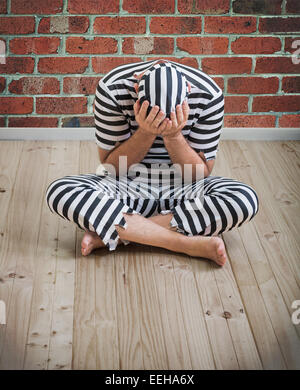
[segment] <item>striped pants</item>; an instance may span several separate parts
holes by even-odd
[[[202,180],[179,186],[164,186],[139,183],[128,177],[115,178],[107,176],[98,176],[94,174],[84,174],[67,176],[56,180],[49,185],[46,192],[46,200],[51,211],[66,219],[75,223],[80,229],[97,233],[109,250],[115,250],[119,239],[115,224],[125,228],[127,227],[123,213],[134,214],[139,214],[147,218],[155,215],[172,213],[173,217],[170,223],[179,232],[186,235],[203,235],[208,236],[217,235],[240,226],[244,223],[251,220],[258,210],[258,198],[256,192],[249,186],[236,180],[223,177],[210,176]],[[126,245],[130,242],[122,240]]]

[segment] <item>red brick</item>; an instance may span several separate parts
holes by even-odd
[[[57,53],[60,43],[60,38],[56,37],[33,37],[29,38],[15,38],[10,41],[10,49],[11,53],[18,54],[32,54],[30,53],[39,54],[48,54]]]
[[[268,15],[281,14],[281,7],[283,0],[254,0],[256,1],[235,0],[233,3],[233,11],[234,13],[245,14],[251,14]]]
[[[39,59],[38,68],[39,73],[47,73],[51,74],[56,73],[64,74],[71,73],[84,73],[88,66],[89,62],[89,58],[75,57],[47,57]]]
[[[259,31],[263,33],[280,32],[299,32],[300,21],[300,17],[289,17],[285,18],[279,17],[268,17],[264,18],[260,18],[259,25]]]
[[[284,77],[282,81],[282,91],[288,93],[300,93],[300,76],[296,76],[294,77]],[[300,111],[300,106],[299,109]]]
[[[191,54],[226,54],[228,50],[228,42],[229,42],[228,38],[222,37],[181,37],[177,39],[177,46],[179,50],[185,51]]]
[[[146,32],[146,22],[145,17],[97,17],[94,22],[94,33],[99,34],[128,34],[129,31],[131,35],[132,34],[142,34]]]
[[[197,59],[192,57],[183,57],[179,58],[175,57],[148,57],[147,56],[146,61],[154,60],[158,60],[162,58],[166,60],[172,61],[180,64],[193,67],[197,69],[199,69],[199,67]]]
[[[265,112],[272,111],[277,112],[286,111],[288,112],[299,111],[300,103],[300,95],[285,95],[281,96],[268,96],[267,98],[263,96],[254,97],[253,101],[252,110],[254,112]]]
[[[59,80],[55,78],[51,77],[23,77],[18,80],[13,80],[9,85],[9,90],[11,93],[18,94],[34,95],[37,94],[58,94],[60,90],[59,84]]]
[[[141,1],[131,0],[123,0],[123,10],[130,13],[151,14],[157,14],[174,13],[175,9],[175,0],[145,0]]]
[[[83,33],[87,32],[89,25],[89,18],[85,16],[56,16],[54,17],[46,17],[41,19],[38,28],[38,33],[45,33],[43,34],[56,33],[64,34],[69,33]]]
[[[36,101],[36,112],[39,114],[73,114],[73,113],[77,114],[86,113],[87,111],[87,97],[38,97]]]
[[[95,57],[93,58],[92,59],[92,63],[93,71],[96,73],[102,73],[104,74],[108,72],[118,66],[131,63],[139,62],[142,60],[138,57]]]
[[[125,54],[172,54],[174,50],[174,42],[173,38],[157,37],[130,37],[123,39],[122,48],[122,52]]]
[[[300,73],[300,64],[293,64],[291,57],[260,57],[262,58],[257,58],[256,62],[255,73]]]
[[[225,113],[231,113],[248,112],[248,100],[249,98],[245,96],[225,96]]]
[[[27,73],[33,73],[34,67],[34,58],[28,57],[7,57],[6,60],[6,64],[0,64],[0,73],[13,74],[18,73],[22,74]]]
[[[202,67],[203,71],[209,74],[231,74],[240,73],[238,74],[246,73],[250,73],[252,65],[252,58],[242,57],[239,58],[235,57],[218,57],[216,58],[202,58]]]
[[[281,50],[281,42],[279,38],[275,37],[240,37],[231,43],[231,48],[234,53],[239,54],[271,54]]]
[[[300,37],[286,37],[285,40],[285,46],[284,50],[287,52],[291,53],[295,53],[295,51],[300,49]]]
[[[119,13],[119,0],[109,0],[111,1],[103,0],[68,0],[68,10],[70,14],[98,14],[115,13]]]
[[[277,93],[279,86],[279,79],[276,77],[262,78],[264,77],[233,77],[228,79],[227,90],[228,93],[245,94],[257,94],[264,93],[262,94],[273,93]]]
[[[44,128],[53,127],[58,127],[58,118],[48,117],[9,117],[8,127],[40,127]]]
[[[27,114],[32,112],[33,110],[33,98],[31,97],[0,97],[0,114]]]
[[[224,118],[224,127],[238,127],[236,128],[243,127],[275,127],[275,125],[276,117],[271,115],[225,115]]]
[[[224,90],[224,79],[221,77],[213,77],[213,79],[219,87],[223,90]]]
[[[182,14],[225,14],[229,12],[230,4],[230,0],[178,0],[178,11]]]
[[[236,16],[232,17],[228,16],[206,16],[204,24],[206,33],[213,33],[217,34],[221,33],[230,34],[232,33],[236,34],[251,33],[256,31],[256,17],[244,16]]]
[[[63,9],[63,0],[11,0],[11,13],[16,14],[52,14],[61,13]]]
[[[6,84],[6,79],[4,77],[0,77],[0,93],[4,91]]]
[[[286,13],[299,14],[300,14],[300,4],[299,0],[286,0]]]
[[[117,53],[117,39],[111,38],[97,37],[91,40],[87,39],[83,37],[71,37],[67,38],[66,47],[66,51],[73,54],[100,54]]]
[[[76,116],[74,117],[66,117],[62,118],[62,127],[66,128],[75,127],[93,127],[95,126],[94,122],[95,122],[94,116]]]
[[[0,0],[0,14],[6,14],[7,12],[7,0]]]
[[[201,28],[202,24],[201,17],[189,16],[191,17],[152,17],[150,23],[150,29],[151,33],[168,34],[197,34],[201,33]]]
[[[279,120],[279,127],[291,127],[300,128],[300,115],[282,115],[281,119],[280,117]]]
[[[64,80],[63,89],[64,93],[71,94],[83,94],[87,95],[91,94],[95,94],[96,88],[101,77],[65,77]]]
[[[0,127],[5,127],[5,118],[4,117],[0,117]]]
[[[0,34],[8,35],[12,34],[16,35],[23,34],[27,34],[34,33],[35,29],[35,21],[34,17],[29,16],[25,16],[23,17],[0,17]]]

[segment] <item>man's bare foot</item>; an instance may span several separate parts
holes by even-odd
[[[187,238],[187,253],[191,256],[208,258],[208,259],[212,260],[219,265],[223,266],[227,260],[227,256],[224,241],[219,237],[192,236]]]
[[[105,246],[103,242],[99,236],[95,233],[94,232],[86,231],[82,240],[81,245],[81,252],[83,256],[87,256],[94,250]]]

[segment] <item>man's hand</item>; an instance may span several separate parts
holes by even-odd
[[[160,135],[166,129],[168,122],[173,123],[167,118],[165,118],[165,113],[161,112],[159,106],[153,107],[150,112],[146,118],[147,109],[149,105],[149,101],[144,101],[141,106],[138,99],[134,105],[134,110],[135,118],[142,132],[146,134],[156,135]]]
[[[176,108],[176,113],[171,111],[170,116],[171,120],[169,120],[164,131],[162,133],[163,138],[164,138],[168,139],[177,137],[181,132],[182,128],[183,129],[187,122],[189,114],[189,107],[187,101],[185,100],[182,105],[177,105]]]

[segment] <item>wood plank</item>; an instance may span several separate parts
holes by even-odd
[[[217,310],[218,315],[222,317],[226,320],[236,356],[238,367],[241,369],[261,369],[262,366],[253,335],[252,334],[242,301],[238,287],[229,261],[222,268],[211,265],[211,272],[215,281],[219,297],[219,304]],[[216,171],[220,165],[222,167],[227,163],[224,161],[224,154],[220,153],[218,157],[215,169]],[[219,346],[218,351],[222,350],[226,351],[226,346]],[[224,359],[218,359],[222,361]]]
[[[138,303],[140,322],[142,347],[144,368],[148,370],[168,369],[168,363],[167,354],[163,332],[163,328],[158,296],[156,288],[154,270],[152,260],[152,253],[150,247],[143,245],[130,244],[132,253],[134,253],[134,262]]]
[[[114,256],[106,249],[100,249],[90,256],[88,260],[95,262],[95,313],[96,349],[96,369],[119,369],[119,353],[118,328],[116,306],[116,292],[115,269],[115,263]],[[94,142],[81,142],[81,173],[94,173],[99,163],[99,157]],[[81,232],[80,238],[84,235]]]
[[[291,307],[291,302],[298,299],[299,295],[300,295],[299,286],[292,267],[288,261],[286,261],[286,252],[282,250],[279,240],[280,232],[273,229],[269,220],[270,213],[267,213],[267,208],[271,202],[276,203],[272,191],[266,191],[263,196],[267,200],[260,209],[259,213],[255,218],[255,226],[263,246],[271,267],[280,289],[290,315],[292,315],[293,311]],[[290,166],[297,157],[293,154],[289,154],[285,169],[280,172],[280,176],[285,183],[287,190],[292,191],[297,191],[298,184],[292,183],[290,187],[290,180],[294,179],[288,175],[288,159],[290,162]],[[275,142],[271,144],[267,143],[267,147],[272,154],[275,153],[277,159],[280,158],[281,143]],[[276,167],[276,171],[286,163],[280,159],[280,164]],[[300,336],[300,329],[296,326],[295,328]],[[240,144],[241,149],[246,148],[243,144]],[[284,144],[286,149],[289,145]],[[293,246],[290,251],[293,252]],[[297,239],[298,234],[294,237]],[[248,180],[252,180],[250,176]]]
[[[5,316],[9,309],[10,294],[13,282],[13,278],[9,278],[9,259],[2,255],[8,242],[9,237],[6,233],[8,214],[17,175],[22,148],[22,141],[0,141],[0,208],[1,212],[0,221],[0,298],[5,304]],[[0,357],[3,346],[3,342],[5,337],[6,328],[6,324],[0,324]]]
[[[7,324],[0,364],[1,369],[22,369],[24,360],[33,288],[33,283],[36,267],[36,256],[41,210],[44,200],[43,190],[46,183],[46,174],[50,158],[50,147],[40,142],[24,142],[15,185],[7,220],[6,228],[4,234],[8,238],[1,252],[2,263],[7,263],[6,271],[13,276],[13,284],[6,287],[10,289],[10,297],[9,310],[7,314]]]
[[[178,293],[172,259],[172,255],[167,251],[160,248],[152,247],[152,256],[155,273],[155,280],[158,296],[163,327],[163,331],[167,354],[169,369],[173,370],[180,369],[192,369],[192,363],[184,325],[183,314],[181,309],[180,300]]]
[[[296,279],[298,286],[300,286],[300,264],[299,260],[300,248],[298,237],[298,232],[293,226],[294,217],[291,217],[292,214],[298,215],[299,208],[293,206],[297,190],[293,192],[294,200],[285,206],[281,200],[274,197],[277,192],[278,185],[282,182],[282,177],[284,174],[277,161],[274,157],[274,153],[270,154],[268,150],[263,148],[262,144],[258,143],[257,148],[254,143],[248,143],[246,148],[243,152],[253,168],[260,166],[264,166],[266,171],[272,174],[259,175],[256,179],[252,174],[252,178],[253,182],[255,178],[256,187],[260,189],[262,196],[268,200],[264,205],[270,224],[275,235],[284,254],[285,261],[290,265],[293,274]]]
[[[77,370],[80,369],[97,369],[97,341],[95,311],[96,304],[95,255],[94,253],[87,257],[81,256],[81,242],[84,232],[77,228],[76,237],[76,261],[75,296],[74,315],[73,344],[73,361],[72,368]],[[80,142],[80,158],[79,173],[84,174],[89,173],[91,164],[91,158],[90,149],[87,142]]]
[[[51,213],[44,198],[44,204],[42,208],[39,237],[37,246],[36,265],[36,271],[33,288],[33,296],[30,317],[30,322],[27,341],[24,369],[53,369],[70,368],[72,353],[72,341],[74,278],[74,249],[75,227],[55,214]],[[79,142],[58,141],[47,144],[52,146],[50,163],[46,182],[46,186],[56,179],[68,174],[75,174],[78,170],[78,158]],[[43,192],[46,193],[46,187]]]
[[[192,264],[192,259],[188,256],[177,254],[169,255],[172,259],[175,277],[176,285],[178,293],[185,331],[188,347],[190,352],[191,362],[193,369],[215,369],[215,364],[210,340],[205,319],[205,312],[203,308]],[[195,261],[201,261],[199,258]]]
[[[281,238],[282,232],[275,229],[274,225],[278,220],[274,220],[274,214],[278,214],[277,201],[274,197],[274,188],[267,189],[265,187],[261,187],[262,193],[262,200],[267,199],[261,208],[259,214],[255,217],[256,228],[264,244],[269,260],[270,265],[281,288],[284,299],[291,314],[293,313],[289,303],[299,298],[299,284],[296,283],[299,279],[294,267],[299,267],[299,261],[297,261],[299,254],[293,243],[297,241],[298,233],[294,234],[294,239],[288,247],[289,251],[283,249],[281,244],[286,245],[286,240]],[[280,160],[280,164],[275,167],[278,174],[276,180],[280,178],[285,181],[284,186],[289,190],[294,192],[296,198],[297,184],[291,184],[296,187],[293,189],[290,185],[290,181],[285,179],[288,176],[287,171],[280,171],[280,167],[284,165],[284,161]],[[284,232],[284,239],[287,235],[289,240],[293,240],[293,234],[288,234],[285,230],[285,223],[281,222]],[[274,142],[270,147],[269,151],[273,154],[279,144]],[[239,145],[246,155],[248,148],[252,145],[244,146],[240,143]],[[246,158],[251,160],[251,154],[249,153]],[[253,182],[250,173],[247,178]],[[284,214],[289,212],[289,210],[283,210]],[[276,153],[277,159],[281,157]],[[296,158],[291,158],[291,163]],[[254,165],[254,159],[250,162]],[[286,261],[288,257],[292,261]],[[265,144],[267,149],[268,143]],[[290,220],[289,225],[291,226]],[[295,214],[297,214],[295,209]]]
[[[132,245],[136,244],[132,243],[126,246],[121,246],[116,250],[111,252],[114,257],[115,265],[116,288],[117,306],[118,336],[119,340],[120,370],[131,369],[135,370],[144,368],[141,332],[141,322],[139,314],[135,269],[135,265],[136,259],[135,254],[132,249]]]
[[[247,252],[251,260],[251,264],[262,293],[270,318],[288,368],[293,369],[299,369],[300,365],[299,359],[300,353],[300,347],[299,332],[297,336],[297,328],[291,321],[291,301],[284,302],[284,295],[287,300],[287,294],[282,294],[286,286],[293,285],[294,298],[296,299],[300,292],[296,285],[295,281],[291,272],[289,274],[289,279],[287,280],[281,276],[283,272],[278,272],[276,266],[274,270],[279,280],[279,286],[275,277],[271,265],[274,260],[274,248],[269,254],[268,259],[263,248],[264,241],[270,239],[269,235],[265,236],[257,235],[254,228],[259,222],[259,218],[254,220],[254,224],[245,225],[241,231],[243,241]],[[269,196],[265,200],[266,190],[262,200],[262,209],[265,205],[264,201],[268,199],[268,205],[277,202]],[[247,144],[247,148],[253,149],[254,145]],[[248,159],[249,165],[253,164],[255,161]],[[283,265],[284,261],[281,256],[279,259]],[[243,169],[243,173],[239,174],[246,174],[247,169]],[[265,183],[268,179],[266,177],[270,174],[265,175]],[[270,186],[271,195],[274,189]],[[232,151],[227,154],[232,156]],[[252,245],[254,240],[257,245]],[[280,266],[278,259],[276,264]],[[278,172],[275,167],[276,176]],[[261,176],[265,173],[261,171]],[[254,152],[250,155],[255,156]],[[255,149],[259,150],[260,146]],[[290,292],[290,288],[286,289]],[[277,177],[272,180],[277,180]],[[273,239],[274,233],[271,237]]]
[[[200,297],[205,315],[205,319],[215,363],[217,369],[224,369],[235,370],[239,369],[239,366],[235,350],[228,326],[228,322],[224,316],[224,309],[215,276],[214,269],[216,266],[208,260],[196,259],[191,260],[195,276],[199,295]]]
[[[273,195],[275,202],[273,203],[280,207],[282,219],[292,233],[293,237],[297,238],[299,234],[300,226],[299,212],[300,206],[300,171],[299,167],[300,163],[300,155],[297,155],[296,150],[291,147],[289,143],[273,142],[272,144],[266,141],[264,149],[269,158],[266,164],[270,165],[271,159],[273,169],[272,176],[273,180],[272,181],[274,191]],[[298,246],[299,253],[300,255],[300,246]],[[274,177],[274,170],[276,173],[276,177]],[[289,146],[289,152],[286,151]],[[273,157],[275,153],[276,158]]]
[[[271,272],[263,272],[263,268],[260,269],[253,267],[253,262],[259,262],[263,257],[263,251],[257,252],[253,255],[253,250],[249,253],[250,249],[260,247],[260,241],[257,235],[253,234],[253,230],[256,219],[260,215],[258,214],[252,222],[244,225],[236,231],[229,232],[224,235],[226,243],[232,243],[229,250],[234,253],[231,257],[233,269],[241,291],[246,309],[249,314],[249,320],[253,330],[264,368],[272,368],[279,367],[284,369],[285,365],[275,332],[269,318],[270,310],[265,302],[266,292],[264,289],[268,284],[263,285],[263,281],[259,277],[259,271],[266,277],[266,282],[271,281],[269,284],[274,285],[274,279]],[[235,171],[235,178],[252,185],[245,173],[251,168],[249,162],[243,159],[243,153],[234,142],[223,146],[222,153],[224,153],[226,164],[223,165],[226,170],[226,176],[229,176],[229,166]],[[236,259],[242,258],[241,252],[231,246],[240,240],[243,244],[243,248],[239,249],[245,250],[248,256],[249,260],[243,262],[243,264],[247,263],[248,272],[244,271],[247,276],[248,282],[243,276]],[[263,330],[259,328],[264,322],[264,328],[269,328],[268,335],[269,341],[266,349],[263,340]],[[256,180],[254,188],[257,188],[257,182],[260,172],[256,172],[255,177]],[[248,234],[242,234],[245,230]],[[255,320],[259,317],[259,322]]]
[[[285,369],[286,367],[280,348],[260,291],[256,281],[255,276],[249,262],[248,256],[242,243],[241,236],[237,230],[233,230],[223,235],[232,268],[238,284],[246,314],[254,336],[262,364],[264,369]]]

